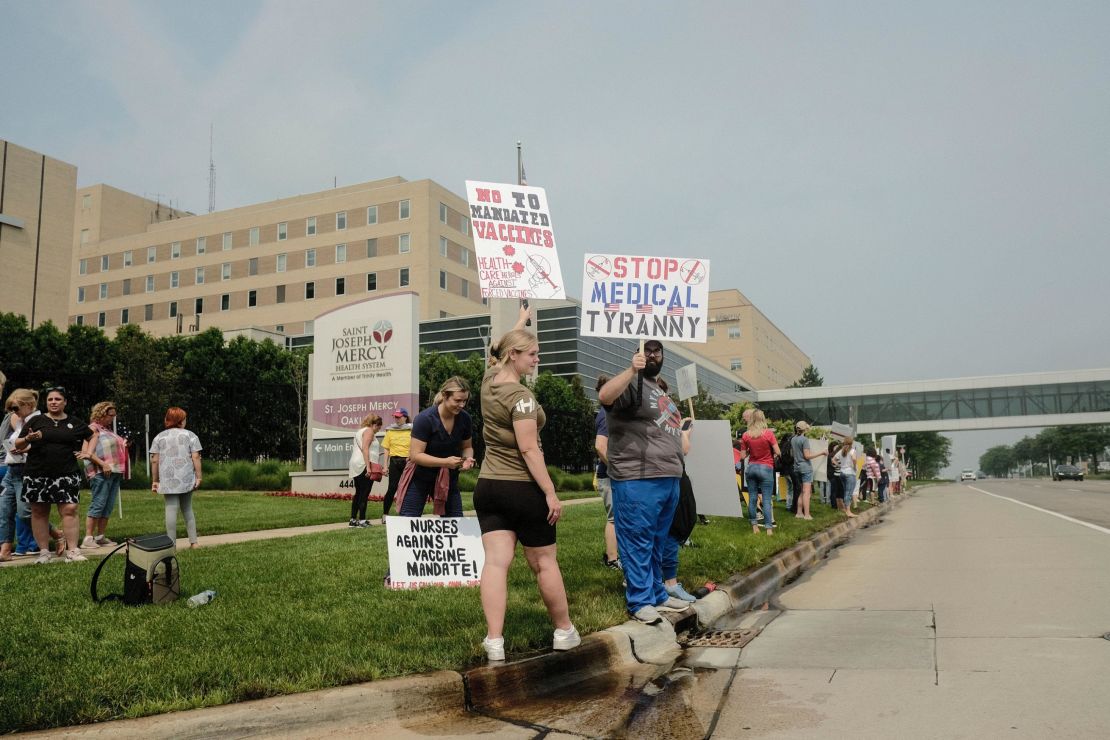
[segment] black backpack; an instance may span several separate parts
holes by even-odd
[[[175,541],[165,534],[151,534],[128,539],[107,555],[97,566],[91,582],[91,595],[94,602],[99,603],[110,600],[121,600],[125,605],[165,604],[176,600],[180,593],[180,576]],[[97,586],[101,572],[112,555],[125,547],[127,551],[123,594],[109,594],[103,597],[98,597]]]
[[[780,455],[776,462],[775,471],[781,474],[789,474],[793,472],[794,464],[793,452],[791,442],[794,435],[788,434],[779,442],[780,450]]]
[[[693,531],[697,522],[697,506],[692,487],[692,483],[684,470],[680,482],[680,494],[678,504],[676,508],[669,532],[670,536],[681,542],[685,542]]]

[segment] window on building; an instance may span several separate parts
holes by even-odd
[[[88,259],[80,259],[79,264],[79,275],[88,275]]]
[[[121,311],[120,323],[123,325],[129,324],[129,309],[124,307]]]
[[[310,281],[305,283],[305,300],[314,299],[315,295],[315,289],[314,282]]]
[[[399,202],[399,218],[403,220],[410,218],[410,201],[406,199]]]
[[[281,273],[285,272],[287,267],[287,254],[281,253],[276,256],[276,272]]]
[[[403,254],[404,253],[410,253],[410,234],[402,234],[398,236],[398,252]]]
[[[205,280],[205,268],[201,267],[195,268],[195,283],[199,285],[200,284],[204,284]]]
[[[251,227],[249,231],[249,246],[258,246],[260,242],[260,227]]]
[[[440,289],[445,290],[447,289],[447,273],[442,270],[439,273],[439,285]]]
[[[285,303],[286,285],[277,285],[276,288],[276,303]]]
[[[226,262],[221,264],[221,280],[226,281],[231,279],[232,271],[230,262]]]
[[[203,313],[203,305],[204,301],[203,297],[196,297],[194,303],[194,313],[198,315]]]
[[[461,281],[461,295],[464,297],[469,297],[469,281],[465,279]]]
[[[399,286],[404,287],[409,285],[409,268],[400,268],[399,275]]]
[[[171,259],[175,260],[181,257],[181,242],[171,242]]]
[[[709,327],[706,332],[707,338],[713,338],[715,335],[715,329],[711,327]]]
[[[79,326],[83,326],[84,324],[84,316],[82,315],[77,315],[75,318],[75,323]]]
[[[460,230],[464,235],[469,233],[469,219],[463,215],[460,220]]]
[[[123,266],[128,267],[132,266],[133,262],[133,251],[129,250],[123,253]]]
[[[233,239],[231,232],[225,232],[222,236],[222,250],[227,251],[231,250],[233,245],[232,239]]]
[[[127,278],[122,281],[122,295],[126,296],[131,294],[131,279]]]
[[[85,287],[79,286],[77,290],[77,302],[81,303],[85,302]]]
[[[171,301],[169,304],[169,318],[175,318],[178,314],[178,301]]]
[[[374,225],[378,223],[378,208],[375,204],[375,206],[369,206],[367,209],[367,225]]]
[[[337,277],[335,281],[335,295],[338,296],[345,295],[345,277]]]
[[[469,267],[470,262],[469,253],[470,255],[469,249],[463,248],[460,251],[460,255],[461,263],[465,266]]]
[[[87,209],[92,207],[92,201],[91,194],[83,194],[82,199],[82,208]]]
[[[742,360],[738,358],[732,358],[730,361],[730,370],[736,371],[742,370]]]
[[[258,257],[254,258],[250,258],[248,261],[248,276],[254,276],[258,274]]]
[[[738,326],[728,326],[728,339],[736,339],[740,338],[741,334],[741,328]]]
[[[440,249],[440,254],[443,258],[448,256],[448,241],[446,237],[441,236],[439,239]]]
[[[154,276],[150,275],[145,278],[145,292],[149,293],[154,291],[155,287],[155,280]]]
[[[372,258],[377,257],[378,252],[377,245],[377,238],[372,238],[366,240],[367,254],[367,258]]]
[[[441,223],[448,224],[448,207],[443,203],[439,203],[439,216]]]
[[[345,244],[336,245],[335,252],[335,263],[345,263],[347,254],[347,248]]]
[[[285,326],[282,324],[277,324],[274,328],[275,331],[280,333],[284,333],[285,331]]]
[[[377,287],[377,278],[376,273],[368,273],[367,275],[366,288],[368,292],[376,291]]]
[[[282,241],[287,240],[288,236],[288,226],[287,222],[282,222],[277,224],[277,240]]]
[[[108,297],[108,283],[99,283],[99,298],[102,300]]]
[[[170,288],[179,288],[179,271],[172,271],[170,274]]]
[[[144,309],[144,321],[151,321],[153,318],[153,304],[145,304]]]
[[[110,259],[108,255],[103,255],[101,258],[101,266],[100,268],[102,272],[108,271],[110,267]]]
[[[302,332],[305,335],[310,335],[314,333],[314,320],[308,320],[303,323],[303,327]]]
[[[316,216],[306,218],[306,236],[312,236],[316,235]]]
[[[257,290],[248,290],[248,307],[257,307]]]
[[[336,230],[345,230],[347,227],[347,215],[346,211],[336,212]]]
[[[106,324],[106,312],[99,312],[97,320],[97,326],[103,328]]]
[[[306,267],[314,267],[316,264],[316,250],[317,249],[313,248],[306,251],[305,263]]]
[[[447,318],[449,317],[449,313],[443,310],[440,310],[439,314],[439,318]]]
[[[150,264],[156,261],[157,252],[157,248],[153,246],[147,248],[147,263]]]
[[[80,233],[80,244],[84,245],[88,243],[90,239],[90,229],[82,229]]]
[[[206,253],[206,237],[198,237],[196,240],[196,254],[201,255]]]
[[[226,311],[230,310],[230,294],[221,294],[221,311]]]

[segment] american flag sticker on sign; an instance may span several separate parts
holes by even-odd
[[[636,309],[638,313],[652,313],[653,308],[651,304],[641,304]]]
[[[684,315],[684,310],[683,306],[679,305],[675,305],[667,309],[666,314],[672,316],[680,316]]]
[[[603,309],[607,312],[616,312],[620,310],[619,304],[615,303],[606,303]]]

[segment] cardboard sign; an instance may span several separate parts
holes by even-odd
[[[484,558],[480,527],[476,517],[413,517],[385,516],[390,574],[390,587],[394,589],[412,589],[435,585],[453,587],[478,586]]]
[[[827,482],[828,478],[827,476],[828,440],[824,439],[807,439],[808,448],[812,452],[818,452],[822,454],[817,457],[813,457],[809,460],[813,468],[814,482]]]
[[[695,258],[586,254],[584,261],[581,336],[615,337],[703,343],[707,341],[707,319],[709,300],[709,261]]]
[[[739,517],[746,516],[741,510],[742,504],[739,494],[733,460],[730,423],[726,420],[698,420],[692,426],[691,449],[686,458],[686,471],[691,480],[699,514],[716,516]]]
[[[514,298],[561,299],[566,297],[545,190],[537,187],[472,181],[466,183],[475,250],[478,262],[479,281],[483,298]]]
[[[696,374],[697,367],[695,362],[676,369],[676,379],[678,387],[679,400],[685,400],[696,397],[698,393]]]

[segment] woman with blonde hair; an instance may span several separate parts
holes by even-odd
[[[485,372],[481,390],[483,429],[486,450],[481,473],[475,489],[474,504],[481,530],[485,559],[480,586],[481,601],[487,625],[483,646],[490,661],[505,660],[503,629],[508,598],[507,579],[518,541],[523,546],[525,559],[536,576],[540,593],[554,627],[553,650],[570,650],[582,641],[569,616],[567,596],[557,558],[556,527],[562,508],[544,461],[539,434],[546,421],[546,414],[522,379],[530,375],[539,364],[539,345],[535,336],[522,328],[523,320],[496,343],[497,363]],[[522,319],[527,319],[527,309],[522,308]]]
[[[764,412],[753,408],[750,423],[740,439],[742,451],[746,458],[745,474],[749,495],[749,518],[753,533],[760,532],[757,517],[757,500],[762,500],[763,524],[768,535],[772,535],[775,526],[773,508],[775,478],[774,469],[774,461],[781,453],[774,432],[768,427]]]
[[[22,531],[30,531],[31,505],[21,500],[24,467],[27,455],[14,451],[14,443],[27,420],[40,414],[37,408],[39,393],[33,390],[20,388],[13,391],[5,401],[6,415],[0,427],[0,444],[3,450],[3,461],[7,468],[0,485],[0,561],[12,560],[12,539],[17,541],[16,555],[38,553],[37,544],[32,548],[28,548]],[[65,539],[61,531],[51,528],[50,533],[57,543],[57,555],[61,556],[65,549]]]
[[[163,496],[165,505],[165,522],[167,535],[176,542],[177,518],[179,508],[184,518],[191,549],[198,547],[197,531],[195,517],[192,507],[192,494],[202,483],[201,443],[194,433],[185,429],[186,412],[178,407],[170,407],[166,412],[164,420],[165,429],[156,436],[150,447],[151,463],[152,491]]]
[[[351,507],[350,527],[368,527],[370,524],[366,517],[367,503],[375,480],[380,480],[384,458],[384,452],[376,437],[383,424],[382,418],[374,414],[369,414],[363,419],[359,429],[354,432],[352,453],[349,462],[349,474],[355,489]],[[377,466],[377,478],[372,478],[374,466]]]
[[[432,406],[419,413],[413,421],[408,461],[400,478],[398,487],[400,516],[420,517],[428,498],[434,498],[434,510],[437,515],[459,517],[463,516],[461,496],[458,485],[459,472],[473,467],[475,463],[472,438],[473,421],[465,409],[470,397],[470,387],[466,380],[458,375],[446,380],[436,395]]]
[[[85,443],[84,450],[90,452],[102,463],[98,466],[90,460],[85,460],[85,473],[89,477],[92,499],[86,517],[86,535],[81,545],[81,549],[94,549],[115,546],[116,543],[106,537],[106,528],[113,508],[119,494],[123,477],[128,468],[127,441],[114,432],[113,425],[116,414],[116,405],[109,401],[101,401],[92,408],[90,426],[94,435]]]

